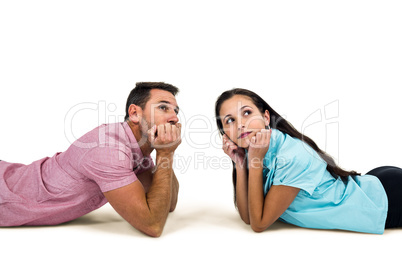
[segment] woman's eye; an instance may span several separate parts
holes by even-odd
[[[225,122],[228,124],[234,121],[232,118],[230,118]]]
[[[246,111],[245,110],[244,115],[248,116],[247,115],[251,114],[251,112],[250,111]]]

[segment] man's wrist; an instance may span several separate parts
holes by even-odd
[[[157,149],[156,154],[157,159],[158,157],[161,158],[173,158],[174,152],[175,151],[166,151],[162,150],[158,150]]]

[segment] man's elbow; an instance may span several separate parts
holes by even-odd
[[[172,204],[169,210],[169,212],[174,212],[176,208],[176,204],[178,203],[173,203],[175,204]]]
[[[147,233],[146,234],[151,237],[155,238],[159,238],[162,234],[162,230],[153,230]]]
[[[164,222],[159,219],[153,219],[146,217],[141,219],[137,219],[136,221],[128,221],[134,228],[143,233],[151,237],[157,238],[161,236],[164,228]]]
[[[163,227],[158,225],[154,225],[152,226],[148,226],[139,231],[141,231],[147,235],[151,237],[157,238],[161,236],[163,232]]]

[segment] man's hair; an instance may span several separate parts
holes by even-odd
[[[134,104],[141,107],[143,109],[144,109],[146,104],[150,97],[150,91],[153,89],[158,89],[167,91],[171,93],[175,96],[179,91],[179,89],[173,85],[162,82],[138,82],[135,87],[130,93],[127,99],[126,106],[126,113],[125,120],[128,120],[129,117],[128,110],[131,104]]]

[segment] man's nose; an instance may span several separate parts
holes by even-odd
[[[179,119],[177,116],[178,115],[174,112],[169,118],[168,121],[169,123],[174,125],[174,124],[178,123]]]

